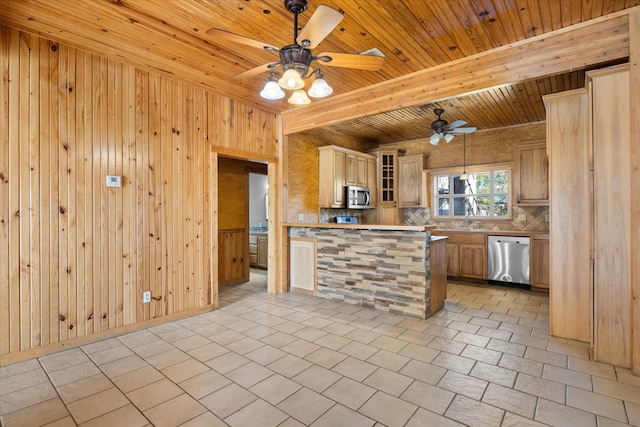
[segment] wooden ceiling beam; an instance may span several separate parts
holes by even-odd
[[[502,85],[510,84],[584,68],[598,64],[623,59],[629,57],[629,31],[628,14],[640,8],[636,7],[607,16],[578,24],[475,55],[457,60],[348,93],[332,97],[304,108],[283,113],[283,128],[286,135],[392,110],[413,106]]]

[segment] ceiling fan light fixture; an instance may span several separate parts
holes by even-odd
[[[453,140],[454,139],[454,135],[450,134],[446,134],[445,136],[444,134],[444,139],[446,143],[450,143],[452,139]]]
[[[305,83],[300,74],[295,68],[290,68],[285,71],[283,75],[278,81],[278,85],[284,89],[291,90],[295,90],[302,89]]]
[[[459,176],[459,180],[466,181],[470,180],[469,179],[469,175],[465,172],[467,171],[463,171],[463,173]]]
[[[277,82],[273,78],[269,78],[269,80],[266,84],[263,89],[260,93],[260,96],[265,99],[271,100],[275,100],[282,99],[285,95],[284,91],[280,87]]]
[[[333,90],[324,79],[322,74],[319,74],[313,82],[308,92],[308,95],[315,98],[320,98],[325,97],[331,94]]]
[[[291,96],[288,100],[289,103],[295,105],[306,105],[311,103],[311,101],[308,97],[305,91],[301,89],[298,89],[293,92]]]
[[[440,135],[436,133],[434,133],[430,138],[429,142],[430,142],[431,145],[437,146],[440,139]]]

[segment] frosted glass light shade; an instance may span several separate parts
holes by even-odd
[[[446,134],[444,137],[445,142],[447,143],[451,142],[452,139],[454,139],[454,135],[450,134]]]
[[[289,103],[296,105],[303,105],[310,104],[311,102],[306,93],[304,90],[298,89],[293,92],[291,96],[288,100]]]
[[[434,133],[430,138],[429,143],[435,146],[437,146],[440,139],[440,135],[436,133]]]
[[[278,85],[284,89],[291,90],[295,90],[304,88],[304,82],[297,70],[290,68],[284,72],[283,76],[278,80]]]
[[[285,95],[284,91],[280,87],[275,80],[269,80],[266,84],[262,91],[260,92],[260,96],[266,99],[275,100],[283,98]]]
[[[333,90],[327,83],[323,78],[316,78],[313,82],[307,94],[312,97],[317,98],[325,97],[331,94]]]

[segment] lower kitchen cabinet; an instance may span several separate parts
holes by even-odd
[[[487,279],[487,261],[486,254],[487,250],[485,233],[479,232],[459,232],[447,230],[433,230],[432,235],[441,235],[449,237],[446,244],[446,252],[447,276],[452,277],[475,279]]]
[[[316,293],[317,289],[316,268],[317,252],[316,239],[300,238],[292,238],[290,240],[290,290],[295,291],[312,294]]]
[[[266,269],[268,264],[268,236],[265,234],[255,234],[251,233],[249,237],[249,256],[250,266],[260,268]]]
[[[530,283],[532,287],[544,289],[548,290],[550,281],[550,253],[549,236],[547,235],[541,236],[535,235],[531,237],[530,256],[531,256],[530,261],[531,268],[530,273]]]

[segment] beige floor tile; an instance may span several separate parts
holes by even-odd
[[[131,355],[105,364],[101,366],[102,371],[109,377],[113,377],[117,376],[148,366],[147,362],[139,356],[135,354]]]
[[[525,373],[534,376],[541,377],[543,368],[543,363],[514,356],[508,354],[504,354],[500,361],[498,365],[502,367],[510,369],[519,372]]]
[[[60,396],[66,404],[92,395],[104,391],[113,387],[113,384],[104,374],[100,373],[100,374],[67,384],[58,388],[57,391]]]
[[[187,351],[190,356],[204,363],[214,358],[229,352],[230,350],[214,342],[210,342],[210,343],[200,347]]]
[[[353,410],[357,410],[377,391],[373,388],[348,378],[343,377],[322,393],[325,396]]]
[[[175,383],[179,383],[202,373],[211,370],[208,366],[195,359],[190,358],[176,364],[163,369],[161,371],[165,376]]]
[[[342,361],[348,357],[348,356],[339,352],[322,347],[306,356],[304,359],[308,361],[321,366],[329,369],[332,368]]]
[[[280,409],[304,424],[308,425],[312,423],[336,403],[335,402],[307,388],[302,388],[276,406]]]
[[[509,340],[511,343],[518,344],[528,347],[533,347],[542,350],[547,350],[549,346],[549,339],[525,334],[513,333],[511,339]],[[545,336],[548,337],[548,330],[547,328]]]
[[[86,422],[86,423],[81,424],[81,427],[110,427],[118,425],[120,426],[135,427],[141,427],[147,425],[149,421],[144,416],[135,406],[129,404],[122,407]]]
[[[568,369],[592,375],[595,377],[601,377],[616,381],[615,368],[611,365],[575,357],[568,357]]]
[[[252,351],[261,348],[266,344],[258,340],[249,337],[245,337],[225,345],[225,347],[239,354],[244,355]]]
[[[488,384],[487,382],[476,378],[453,371],[448,371],[437,384],[438,387],[478,400],[482,397]]]
[[[482,362],[477,362],[470,374],[471,376],[501,385],[507,387],[512,387],[516,379],[517,372],[509,369],[487,364]]]
[[[566,355],[549,351],[540,350],[535,348],[528,347],[523,358],[538,361],[542,363],[556,366],[562,368],[567,368],[567,357]]]
[[[447,371],[446,369],[436,366],[412,359],[398,372],[404,375],[433,385],[439,382],[442,377]]]
[[[245,337],[239,332],[227,329],[225,331],[208,336],[209,339],[221,345],[227,346],[227,345]]]
[[[251,362],[250,360],[234,352],[229,352],[208,361],[206,363],[208,366],[223,374],[224,374],[238,368]]]
[[[144,411],[150,408],[174,398],[183,393],[182,389],[166,378],[127,393],[127,397],[141,410]]]
[[[558,382],[552,381],[542,378],[535,377],[521,373],[516,380],[515,389],[521,391],[553,401],[561,404],[565,404],[566,386]]]
[[[15,375],[7,376],[0,379],[0,396],[15,392],[36,385],[49,382],[49,378],[43,369],[35,369]]]
[[[460,355],[466,346],[466,344],[441,337],[434,337],[427,345],[427,347],[440,351],[442,351],[456,355]]]
[[[228,424],[227,424],[219,418],[210,412],[208,411],[184,423],[179,427],[228,427]]]
[[[371,341],[370,345],[378,348],[379,349],[385,350],[393,353],[397,353],[401,350],[407,345],[407,341],[402,340],[392,337],[383,335]]]
[[[327,335],[327,332],[316,328],[308,326],[296,332],[292,336],[312,342],[323,337],[323,336]]]
[[[277,348],[267,345],[261,347],[244,355],[246,357],[264,366],[276,361],[287,355],[287,353]]]
[[[93,362],[89,361],[58,370],[49,373],[49,377],[54,386],[58,387],[92,376],[99,374],[100,370]]]
[[[112,380],[119,389],[125,393],[132,391],[165,378],[158,370],[151,366],[148,365],[144,367],[110,379]]]
[[[628,384],[620,383],[603,378],[594,376],[593,379],[593,391],[597,393],[640,405],[640,387]]]
[[[177,426],[192,419],[208,410],[196,400],[186,394],[182,394],[170,400],[144,411],[144,415],[153,423],[154,427],[170,427]]]
[[[357,381],[362,381],[377,369],[377,366],[371,364],[349,356],[348,358],[339,363],[332,368],[333,371],[344,376],[351,378]]]
[[[172,343],[173,342],[181,340],[191,336],[195,334],[194,332],[186,328],[180,326],[171,330],[165,331],[153,331],[158,335],[165,340]]]
[[[500,426],[504,414],[503,410],[463,396],[457,395],[450,406],[445,413],[445,416],[466,425],[472,426],[485,427]]]
[[[586,427],[596,427],[596,419],[595,415],[581,410],[569,407],[544,399],[539,399],[536,413],[535,420],[552,426],[563,427],[575,426]]]
[[[468,374],[471,370],[477,361],[467,358],[444,352],[440,352],[437,357],[433,359],[432,364],[440,367],[458,372],[464,374]]]
[[[397,373],[383,368],[379,368],[365,379],[363,383],[396,397],[400,396],[414,380],[414,379]]]
[[[208,408],[212,413],[221,419],[223,419],[257,399],[257,396],[244,389],[236,384],[233,383],[199,400],[201,404]]]
[[[153,356],[159,354],[169,351],[175,348],[174,346],[167,342],[161,339],[145,344],[133,348],[136,354],[145,359]]]
[[[299,357],[303,357],[321,347],[316,344],[314,344],[302,339],[298,339],[291,335],[280,332],[277,332],[262,339],[261,341],[270,346],[282,349],[282,350],[295,355]]]
[[[273,405],[276,405],[297,391],[303,386],[279,374],[274,374],[253,386],[248,390],[250,391],[264,400]]]
[[[342,347],[339,351],[342,353],[361,360],[365,360],[380,350],[376,347],[358,342],[354,341]]]
[[[359,409],[359,412],[389,427],[404,426],[417,410],[417,406],[382,392],[378,391]]]
[[[114,361],[119,360],[125,358],[134,354],[130,349],[123,344],[116,340],[117,344],[113,345],[109,348],[91,353],[89,355],[93,362],[98,365],[104,365]]]
[[[334,335],[343,336],[356,329],[355,327],[341,323],[333,322],[322,329],[326,332]]]
[[[131,333],[118,337],[118,340],[127,346],[133,348],[148,344],[162,339],[152,332],[146,329],[144,330],[138,331]]]
[[[6,414],[12,412],[43,402],[59,397],[51,383],[46,382],[16,391],[12,393],[0,395],[0,415]]]
[[[394,337],[399,337],[402,333],[406,332],[406,329],[401,327],[396,326],[393,324],[386,323],[382,323],[381,325],[373,329],[372,332],[380,334],[383,336]],[[380,321],[380,317],[375,320]]]
[[[170,366],[189,359],[190,357],[187,353],[175,348],[152,356],[145,359],[147,362],[158,369],[161,370]]]
[[[577,388],[569,386],[567,390],[567,405],[589,412],[604,416],[611,419],[626,423],[627,419],[625,409],[622,400]]]
[[[0,379],[19,374],[28,372],[34,370],[42,369],[42,367],[37,359],[30,359],[22,362],[19,362],[4,366],[0,366]]]
[[[213,343],[209,339],[197,334],[192,335],[192,336],[173,342],[173,345],[177,348],[183,351],[188,352],[208,344]]]
[[[232,427],[274,427],[279,425],[288,418],[288,415],[265,401],[260,399],[258,399],[226,418],[225,421]]]
[[[129,404],[130,403],[121,391],[113,387],[84,398],[80,399],[68,404],[68,408],[74,419],[80,424],[93,419]]]
[[[209,370],[179,383],[179,386],[193,397],[197,399],[200,399],[232,383],[230,380],[217,372],[213,370]]]
[[[349,344],[353,342],[353,340],[337,335],[329,333],[322,337],[314,341],[313,343],[336,351]]]
[[[267,368],[272,370],[286,377],[290,378],[309,368],[312,364],[312,363],[291,354],[287,354],[287,355],[267,365]]]
[[[532,419],[534,415],[536,406],[537,398],[533,395],[494,384],[489,384],[482,398],[482,402],[504,409],[510,412],[515,413],[524,417]]]
[[[625,402],[625,406],[630,424],[637,426],[640,426],[640,404],[636,404],[629,402]]]
[[[9,427],[29,427],[42,425],[66,418],[70,414],[61,399],[57,397],[39,402],[2,415],[0,418],[2,426]],[[0,406],[4,413],[5,406]]]
[[[518,343],[509,342],[494,338],[492,338],[485,348],[509,354],[515,356],[520,357],[524,356],[526,350],[526,346]]]
[[[77,425],[71,416],[67,416],[58,420],[42,425],[42,427],[76,427]]]
[[[341,375],[338,374],[320,366],[316,365],[313,365],[291,379],[314,391],[321,393],[341,378]]]
[[[441,415],[447,410],[455,395],[455,393],[449,391],[420,381],[413,381],[400,397],[404,400]]]
[[[338,426],[361,427],[369,427],[374,425],[375,421],[344,406],[339,404],[337,404],[332,407],[313,423],[310,427],[334,427]]]
[[[89,357],[79,348],[62,351],[51,355],[39,358],[40,362],[46,371],[50,373],[54,371],[78,365],[90,361]]]
[[[464,427],[464,425],[447,418],[435,413],[429,411],[422,408],[418,408],[418,409],[412,417],[407,423],[404,427],[424,427],[428,426],[449,427]]]
[[[276,332],[269,327],[262,325],[258,325],[250,329],[243,332],[246,336],[254,339],[261,340]],[[259,313],[265,317],[269,316],[265,313]]]
[[[397,337],[398,339],[404,341],[408,343],[413,343],[422,346],[429,344],[436,336],[423,332],[419,332],[411,330],[407,330]]]
[[[547,424],[542,424],[527,418],[525,418],[519,415],[514,414],[507,412],[504,417],[501,427],[543,427]]]
[[[366,360],[367,362],[396,372],[403,368],[411,359],[408,357],[396,354],[392,352],[384,350],[380,350]]]
[[[404,347],[400,350],[398,354],[417,360],[427,363],[431,363],[440,353],[439,351],[428,347],[426,347],[412,343],[409,343]]]
[[[484,362],[490,364],[497,365],[499,361],[502,356],[502,352],[500,352],[472,345],[467,345],[463,351],[460,356],[475,360]]]
[[[225,374],[229,379],[243,387],[248,388],[252,386],[274,374],[274,372],[267,368],[255,362],[251,362]]]
[[[591,375],[580,372],[562,368],[551,365],[545,365],[543,371],[542,378],[546,379],[567,385],[585,389],[586,390],[592,390],[592,379]]]

